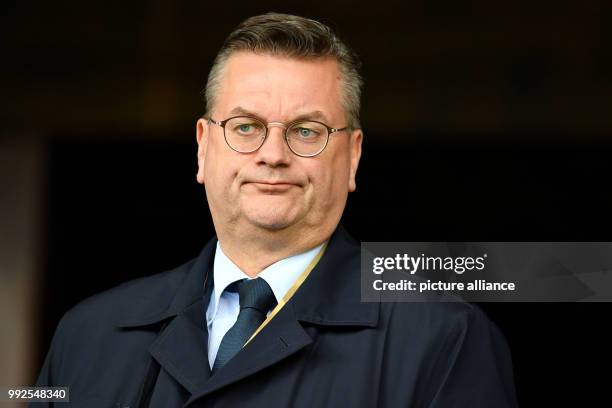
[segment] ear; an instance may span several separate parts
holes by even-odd
[[[362,149],[362,145],[363,133],[361,129],[356,129],[351,133],[350,138],[350,143],[349,147],[350,151],[350,161],[349,186],[349,192],[355,191],[356,187],[356,175],[361,155]]]
[[[208,122],[205,118],[200,118],[196,124],[196,137],[198,146],[197,153],[198,170],[196,176],[197,182],[203,185],[205,181],[204,174],[204,166],[208,142],[209,130]]]

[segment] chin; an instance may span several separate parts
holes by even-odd
[[[284,220],[273,221],[269,220],[251,220],[251,224],[252,224],[258,228],[267,230],[272,231],[278,231],[283,230],[291,225],[291,223]]]
[[[297,220],[297,211],[284,211],[278,208],[268,207],[269,208],[253,209],[249,209],[243,213],[250,224],[262,229],[273,230],[281,230],[293,225]]]
[[[251,200],[243,200],[241,204],[241,213],[244,219],[250,224],[260,228],[275,230],[279,230],[284,229],[296,223],[307,211],[307,209],[300,200],[290,199],[288,197],[276,196],[269,196],[262,200],[261,197]]]

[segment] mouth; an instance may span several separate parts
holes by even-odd
[[[252,186],[261,192],[266,193],[282,193],[291,189],[295,187],[299,187],[299,184],[295,183],[288,182],[282,181],[273,181],[257,180],[244,182],[244,185]]]

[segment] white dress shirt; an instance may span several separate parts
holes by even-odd
[[[223,337],[236,321],[240,310],[238,293],[224,291],[230,284],[238,280],[251,278],[242,271],[224,254],[218,241],[214,259],[213,289],[206,313],[206,319],[208,331],[208,354],[209,364],[212,369],[221,342]],[[271,288],[278,303],[315,257],[324,244],[324,243],[310,250],[279,261],[262,270],[257,276],[263,278]]]

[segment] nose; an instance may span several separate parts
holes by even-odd
[[[268,134],[264,143],[257,151],[256,159],[258,163],[267,165],[271,167],[286,166],[290,164],[293,155],[288,146],[285,140],[285,127],[271,123],[269,126]]]

